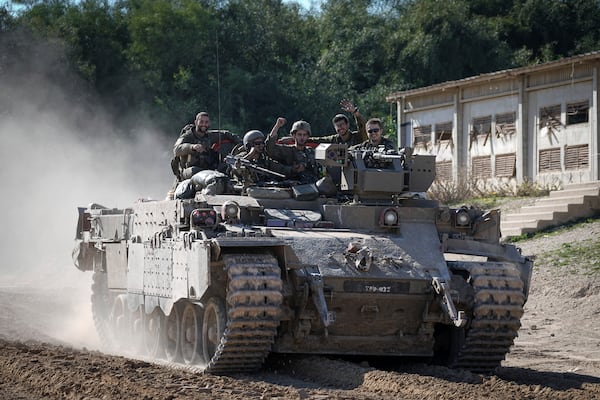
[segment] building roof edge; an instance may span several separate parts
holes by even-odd
[[[574,63],[581,63],[593,60],[600,60],[600,51],[594,51],[541,64],[497,71],[464,78],[458,80],[448,81],[424,87],[395,92],[386,96],[386,101],[392,103],[409,96],[424,94],[439,91],[443,91],[452,88],[509,77],[521,75],[535,71],[540,71]]]

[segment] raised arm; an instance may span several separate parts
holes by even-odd
[[[368,135],[366,129],[366,120],[359,112],[358,107],[354,103],[347,99],[340,100],[341,109],[347,112],[352,114],[354,117],[358,132],[359,132],[361,142],[368,140]]]
[[[283,162],[285,161],[285,155],[280,151],[279,147],[276,143],[278,130],[287,123],[286,119],[282,117],[278,117],[274,125],[267,138],[265,143],[266,147],[266,151],[269,156],[278,161]]]

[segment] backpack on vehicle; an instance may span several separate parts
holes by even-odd
[[[173,174],[177,177],[178,181],[181,181],[180,159],[180,158],[177,156],[171,159],[171,167]]]

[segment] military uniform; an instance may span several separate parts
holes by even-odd
[[[375,150],[383,146],[385,151],[390,150],[395,150],[396,146],[394,142],[389,139],[382,137],[380,143],[376,145],[367,140],[357,145],[352,147],[354,149],[369,150]]]
[[[242,180],[245,186],[250,186],[258,182],[273,181],[280,181],[282,178],[266,173],[250,168],[233,168],[233,174]],[[258,158],[248,161],[257,166],[275,172],[282,174],[286,176],[290,176],[292,172],[292,167],[278,162],[274,160],[264,153],[261,153]],[[247,150],[235,155],[240,158],[244,158],[248,154]]]
[[[208,131],[206,135],[200,137],[197,133],[195,125],[189,124],[182,129],[181,133],[174,146],[173,151],[175,158],[175,162],[179,168],[179,173],[178,178],[181,180],[190,178],[197,172],[208,169],[216,170],[219,166],[219,153],[215,151],[214,146],[225,140],[238,144],[241,139],[227,131]],[[205,150],[204,152],[196,152],[191,149],[196,144],[202,144]]]
[[[386,138],[382,137],[379,144],[375,145],[368,140],[356,146],[353,146],[352,149],[367,150],[371,150],[375,151],[383,147],[384,151],[392,150],[394,153],[396,149],[396,146],[394,142]],[[367,168],[374,168],[387,169],[391,167],[391,166],[388,162],[375,159],[371,153],[366,158],[362,158]]]
[[[292,170],[289,176],[292,179],[300,181],[302,183],[315,183],[320,177],[319,168],[315,158],[315,152],[313,148],[307,147],[301,150],[294,145],[281,145],[276,143],[277,138],[272,138],[269,136],[266,141],[266,148],[267,154],[275,160],[290,167],[294,165],[303,164],[306,169],[302,172],[298,173]]]
[[[349,146],[354,146],[359,144],[368,139],[366,128],[366,120],[362,115],[358,114],[359,115],[355,115],[355,121],[359,131],[349,131],[349,135],[347,140],[345,142],[337,133],[332,135],[317,137],[311,137],[308,141],[315,143],[324,143],[345,144]]]

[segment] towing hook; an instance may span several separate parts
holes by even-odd
[[[441,295],[441,303],[442,307],[447,314],[453,322],[456,327],[463,327],[466,325],[467,321],[464,311],[457,311],[455,306],[449,294],[449,290],[448,283],[437,277],[432,278],[432,284],[437,294]]]

